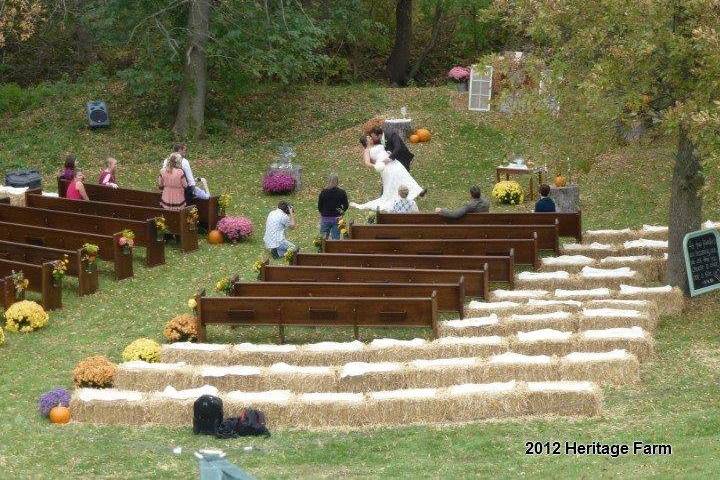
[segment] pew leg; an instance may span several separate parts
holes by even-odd
[[[354,336],[355,340],[359,340],[359,329],[358,325],[354,325],[353,330],[354,328]]]
[[[285,342],[285,338],[284,325],[280,324],[278,326],[278,332],[279,342],[280,344],[284,344]]]

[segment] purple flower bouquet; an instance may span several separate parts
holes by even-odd
[[[38,404],[39,413],[44,417],[48,417],[51,409],[57,406],[63,406],[68,407],[70,403],[70,394],[66,389],[58,387],[50,391],[43,394],[39,397]]]
[[[271,194],[283,194],[292,192],[295,188],[295,181],[293,177],[287,174],[275,172],[267,175],[263,178],[263,192]]]
[[[231,216],[229,217],[225,217],[220,220],[217,225],[217,229],[222,233],[227,240],[233,242],[242,241],[252,234],[253,230],[253,224],[247,217],[235,217]]]

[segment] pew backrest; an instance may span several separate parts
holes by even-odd
[[[52,274],[55,265],[51,262],[47,262],[40,265],[33,264],[0,259],[0,277],[11,277],[13,273],[22,272],[29,284],[27,289],[41,294],[43,307],[47,310],[51,310],[62,308],[62,293],[61,285],[55,281]],[[9,278],[4,281],[12,283],[12,279]],[[5,304],[5,309],[9,306]]]

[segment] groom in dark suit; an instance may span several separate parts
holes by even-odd
[[[413,160],[414,156],[410,151],[401,137],[396,131],[391,131],[386,134],[381,127],[375,127],[370,131],[374,142],[378,142],[382,143],[386,151],[388,151],[392,160],[397,160],[410,172],[410,165]]]

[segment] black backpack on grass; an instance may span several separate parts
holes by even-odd
[[[219,427],[223,421],[223,404],[221,399],[212,395],[201,395],[194,403],[193,428],[193,433],[198,434],[215,435]]]
[[[250,408],[244,408],[241,412],[239,417],[228,417],[219,427],[216,436],[219,438],[236,438],[240,436],[260,436],[262,435],[269,436],[270,433],[266,426],[266,417],[261,411]]]

